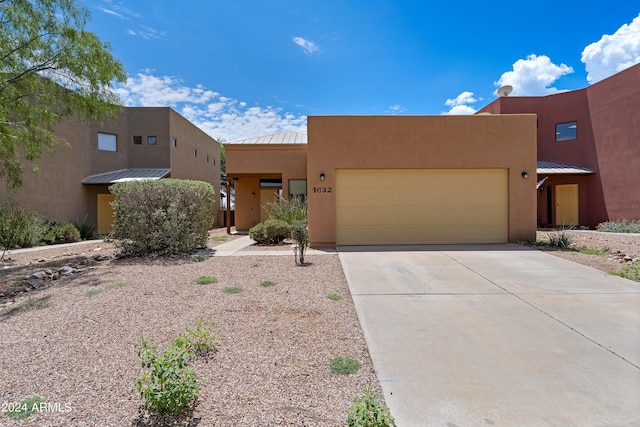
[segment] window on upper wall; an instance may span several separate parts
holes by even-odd
[[[98,150],[116,152],[117,150],[117,136],[113,134],[98,133]]]
[[[197,149],[194,149],[193,153],[194,151],[194,157],[197,157]]]
[[[206,163],[209,163],[209,155],[206,155]]]
[[[157,141],[157,137],[155,136],[148,136],[147,141],[149,146],[150,145],[156,145]]]
[[[172,138],[172,145],[173,147],[177,147],[177,140],[176,138]]]
[[[133,136],[133,144],[136,145],[141,145],[142,143],[142,137],[140,136]]]
[[[307,179],[289,179],[289,199],[298,198],[303,201],[307,198]]]
[[[556,124],[556,131],[555,136],[556,136],[555,140],[559,142],[562,141],[574,140],[577,139],[577,122],[572,122],[562,123]]]

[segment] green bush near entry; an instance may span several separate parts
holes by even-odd
[[[212,186],[206,182],[171,179],[132,181],[114,184],[108,188],[117,198],[112,203],[114,211],[114,227],[112,236],[115,240],[121,256],[139,256],[148,254],[169,255],[189,254],[198,248],[204,247],[208,238],[208,232],[214,221],[211,211],[214,201],[214,191]]]
[[[625,219],[621,219],[617,221],[609,221],[601,223],[597,226],[597,230],[603,232],[630,233],[640,233],[640,220],[629,221]]]
[[[0,207],[0,248],[4,251],[20,247],[22,248],[35,246],[40,242],[46,230],[44,222],[35,212],[24,206],[20,206],[16,204],[11,204],[10,206]]]
[[[80,232],[75,225],[69,222],[59,223],[52,222],[46,225],[47,228],[42,240],[46,244],[52,244],[73,243],[81,240],[81,236]]]
[[[260,244],[277,244],[291,236],[291,227],[287,222],[280,220],[274,220],[270,219],[253,227],[248,231],[251,238]]]
[[[280,197],[277,201],[266,204],[266,208],[268,213],[269,219],[275,219],[284,221],[291,225],[293,225],[295,221],[307,221],[307,202],[299,197],[294,197],[290,200]]]

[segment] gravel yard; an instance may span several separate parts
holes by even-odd
[[[272,256],[212,257],[200,262],[190,259],[114,260],[114,248],[110,243],[95,243],[9,255],[10,261],[0,261],[0,293],[35,272],[71,264],[79,271],[51,281],[36,291],[0,298],[0,404],[6,405],[37,395],[53,406],[18,422],[0,413],[0,425],[39,426],[106,426],[157,425],[138,414],[140,400],[133,384],[142,373],[136,345],[143,336],[151,336],[162,347],[200,319],[215,325],[219,351],[207,359],[196,359],[193,364],[201,391],[196,411],[180,425],[201,426],[337,426],[344,425],[353,400],[369,385],[380,391],[338,257],[330,254],[308,256],[309,266],[295,266],[293,256]],[[616,252],[640,259],[640,236],[574,230],[575,247],[609,248],[606,255],[589,255],[574,251],[560,251],[539,247],[551,254],[607,271],[617,270],[625,262]],[[349,356],[363,364],[356,374],[340,376],[329,371],[329,361],[338,356]],[[199,285],[194,280],[204,275],[217,277],[217,283]],[[224,287],[241,286],[245,290],[237,294],[223,293]],[[211,246],[219,244],[213,237],[223,235],[225,230],[212,232]],[[345,297],[335,302],[326,297],[333,292]],[[262,280],[276,281],[276,286],[260,287]]]
[[[293,256],[212,257],[201,262],[173,259],[120,260],[110,259],[90,265],[77,264],[81,271],[51,282],[51,287],[0,301],[0,403],[18,402],[28,397],[39,396],[49,403],[59,403],[59,410],[37,413],[17,422],[0,413],[0,425],[43,426],[111,426],[152,425],[148,419],[138,419],[139,397],[133,389],[135,380],[142,374],[136,345],[143,336],[152,336],[159,345],[164,346],[199,319],[215,324],[219,351],[206,360],[196,359],[193,364],[201,389],[199,402],[192,416],[183,425],[199,426],[344,425],[353,400],[369,385],[379,390],[366,345],[337,255],[308,256],[309,266],[295,266]],[[0,283],[11,282],[16,275],[26,275],[53,262],[55,268],[71,257],[109,256],[113,251],[110,244],[50,250],[12,256],[14,265],[28,265],[2,271]],[[330,360],[338,356],[349,356],[363,365],[355,375],[336,375],[329,370]],[[194,282],[202,275],[215,276],[218,282],[202,286]],[[237,294],[224,293],[223,288],[240,285],[245,290]],[[343,300],[333,301],[326,297],[331,293],[343,295]],[[269,287],[259,286],[262,280],[273,280],[277,285]]]

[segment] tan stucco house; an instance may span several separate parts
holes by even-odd
[[[59,144],[52,154],[44,153],[38,162],[40,170],[38,174],[26,169],[23,177],[24,185],[19,188],[15,196],[18,202],[28,206],[48,220],[95,224],[99,233],[107,233],[111,230],[112,214],[110,203],[114,197],[108,190],[109,185],[125,180],[173,178],[199,180],[212,184],[215,189],[216,199],[212,210],[218,217],[220,186],[220,144],[169,107],[125,107],[116,118],[88,124],[72,118],[66,120],[57,125],[55,132],[68,144]],[[0,189],[0,204],[6,204],[10,195],[4,184]]]
[[[306,143],[304,135],[289,133],[226,143],[228,178],[235,180],[236,202],[236,230],[246,230],[265,219],[264,205],[279,194],[285,197],[300,195],[308,200],[309,233],[312,247],[331,247],[337,245],[398,244],[504,243],[536,238],[536,116],[531,114],[516,115],[438,116],[309,116]]]

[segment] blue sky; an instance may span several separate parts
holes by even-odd
[[[125,65],[129,78],[127,84],[117,88],[126,106],[170,106],[211,135],[228,141],[290,130],[305,132],[307,115],[469,114],[494,100],[497,87],[508,83],[514,87],[513,96],[542,95],[584,87],[640,61],[640,5],[631,0],[610,0],[606,3],[587,0],[521,2],[452,0],[448,1],[338,0],[311,1],[277,0],[185,0],[181,2],[161,0],[89,0],[85,2],[93,17],[87,28],[111,44],[113,54]]]

